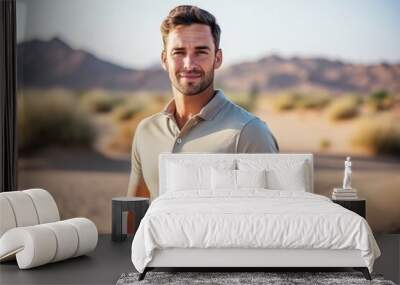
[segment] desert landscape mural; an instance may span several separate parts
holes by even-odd
[[[102,45],[95,41],[91,49],[77,43],[86,41],[68,32],[68,24],[41,37],[28,24],[42,14],[38,9],[29,14],[29,2],[19,0],[20,22],[26,32],[18,38],[18,136],[19,150],[18,189],[43,188],[49,190],[57,202],[63,219],[79,216],[87,217],[93,220],[101,233],[111,232],[111,198],[126,195],[130,169],[130,156],[132,140],[137,125],[144,118],[160,111],[172,97],[168,75],[157,62],[158,53],[151,54],[154,60],[145,66],[124,65],[99,54],[95,48],[107,44],[115,35],[111,33],[104,35]],[[400,233],[400,61],[384,59],[366,62],[331,56],[317,55],[281,55],[279,48],[275,54],[260,43],[260,52],[249,51],[238,60],[227,61],[216,73],[215,88],[222,89],[228,98],[265,121],[276,137],[282,153],[314,153],[315,192],[329,197],[334,187],[341,187],[345,158],[351,155],[353,163],[353,185],[367,202],[367,219],[375,233]],[[254,39],[267,37],[268,30],[253,35]],[[121,6],[114,6],[118,16],[126,1],[120,1]],[[148,38],[140,30],[137,43]],[[225,14],[221,18],[222,23],[231,23]],[[132,25],[126,25],[133,34],[138,28]],[[123,53],[123,45],[116,49],[113,54]],[[234,32],[225,24],[228,35]],[[227,42],[224,49],[234,48]],[[308,44],[307,37],[298,40]],[[100,32],[92,26],[93,34]],[[157,23],[156,36],[160,38]],[[156,12],[164,15],[168,10]],[[92,7],[94,13],[100,8]],[[236,43],[241,46],[242,39]]]

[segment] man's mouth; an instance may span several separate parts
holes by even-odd
[[[200,78],[201,76],[201,74],[195,74],[192,73],[188,74],[180,74],[181,79],[182,78],[189,79],[193,79]]]

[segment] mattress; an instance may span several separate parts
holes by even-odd
[[[281,190],[253,189],[242,189],[238,191],[231,191],[227,189],[223,191],[189,190],[183,191],[167,192],[153,201],[139,227],[132,244],[132,261],[136,269],[141,273],[153,258],[155,250],[160,249],[180,248],[203,249],[239,248],[254,249],[306,249],[359,250],[368,269],[372,272],[374,260],[380,255],[380,251],[372,234],[370,227],[364,218],[334,203],[326,197],[308,192]]]

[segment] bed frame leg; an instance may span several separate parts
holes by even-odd
[[[146,267],[143,272],[139,274],[138,281],[140,281],[144,279],[146,274],[148,270],[148,268]]]
[[[354,270],[360,271],[362,272],[366,280],[372,280],[371,276],[367,267],[357,267],[353,269],[356,269]]]

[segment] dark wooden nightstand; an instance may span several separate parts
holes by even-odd
[[[333,202],[340,205],[345,208],[358,214],[364,218],[366,218],[366,200],[361,198],[357,199],[351,200],[342,200],[332,199]]]
[[[112,199],[112,241],[123,241],[127,238],[127,234],[123,232],[124,226],[127,226],[128,221],[125,221],[125,225],[123,225],[123,213],[129,211],[134,214],[135,218],[135,229],[137,229],[149,206],[149,198],[137,197],[116,197]]]

